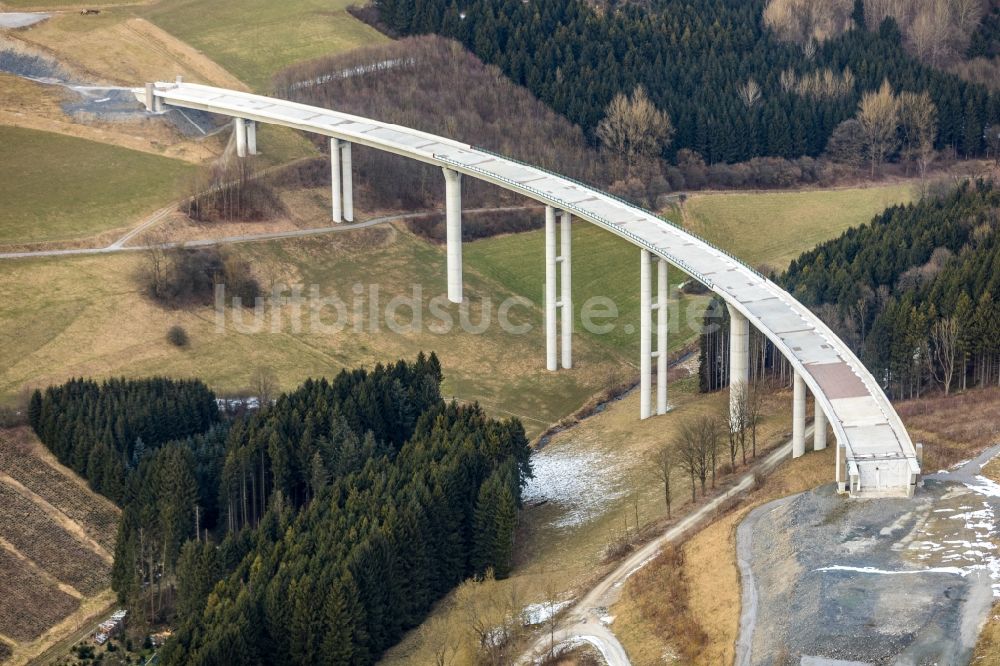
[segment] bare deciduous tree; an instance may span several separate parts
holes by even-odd
[[[922,181],[926,176],[926,172],[935,155],[934,145],[937,137],[937,109],[927,91],[918,94],[911,92],[903,92],[898,96],[900,122],[903,138],[902,152],[904,157],[917,163]]]
[[[1000,165],[1000,124],[989,126],[986,132],[986,139],[989,149],[993,155],[994,159],[996,165]]]
[[[630,96],[619,93],[607,107],[604,118],[598,124],[596,132],[599,139],[607,148],[625,158],[629,172],[638,157],[657,157],[670,142],[674,133],[674,129],[669,115],[655,106],[642,86],[638,86]]]
[[[931,347],[928,365],[933,376],[942,385],[945,396],[949,396],[951,383],[954,375],[958,353],[960,334],[960,327],[955,317],[936,320],[932,326],[930,340]]]
[[[652,452],[648,459],[656,479],[660,481],[663,485],[665,502],[667,513],[667,519],[671,518],[671,506],[672,502],[671,491],[671,477],[676,466],[676,457],[673,446],[668,443],[664,443]]]
[[[250,384],[250,390],[258,399],[261,410],[270,406],[280,390],[277,374],[275,373],[274,369],[268,366],[258,366],[254,371],[251,377]]]
[[[752,77],[746,83],[738,86],[738,93],[740,98],[748,109],[752,109],[761,98],[762,94],[761,88]]]
[[[826,40],[840,35],[852,25],[853,0],[770,0],[764,10],[764,24],[775,32],[780,39],[797,43],[804,46],[816,42],[821,43]]]
[[[681,424],[678,433],[677,448],[680,466],[689,474],[692,486],[692,502],[696,497],[696,489],[695,480],[699,481],[703,497],[706,490],[706,484],[710,475],[714,476],[715,461],[721,431],[719,419],[710,415],[700,415],[688,419]]]
[[[865,93],[859,105],[858,118],[864,131],[866,140],[866,152],[871,164],[871,178],[875,178],[877,166],[896,148],[899,117],[899,103],[888,81],[884,80],[878,91]]]

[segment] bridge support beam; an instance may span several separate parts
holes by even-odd
[[[345,221],[349,222],[353,221],[353,175],[350,142],[344,141],[334,138],[330,138],[331,180],[332,218],[334,222],[339,223]]]
[[[341,141],[341,173],[343,205],[343,217],[345,221],[350,222],[354,221],[353,212],[353,180],[352,157],[352,143],[345,141]]]
[[[332,210],[332,218],[334,223],[341,223],[343,220],[343,207],[341,193],[341,166],[342,168],[341,155],[340,140],[335,138],[330,138],[329,142],[330,146],[331,180]]]
[[[462,214],[461,203],[461,173],[445,167],[443,171],[446,183],[446,215],[447,271],[448,299],[454,303],[462,303],[463,297],[461,218]]]
[[[249,120],[245,122],[245,128],[247,139],[247,151],[249,155],[258,155],[256,130],[257,124],[255,121]]]
[[[640,256],[640,419],[646,419],[652,415],[652,362],[655,357],[657,364],[657,392],[656,415],[664,414],[668,411],[667,396],[667,314],[667,265],[665,261],[653,256],[647,249],[641,249]],[[652,351],[652,313],[657,310],[657,351]],[[652,263],[655,259],[657,263],[657,285],[656,304],[653,303],[652,286]]]
[[[827,445],[827,421],[825,413],[820,406],[818,401],[814,401],[814,450],[819,451],[824,450]]]
[[[572,347],[573,317],[571,263],[571,251],[572,239],[571,235],[572,217],[569,212],[562,211],[561,216],[560,233],[561,251],[559,259],[561,274],[561,297],[560,302],[562,321],[561,336],[562,340],[561,355],[561,364],[564,369],[572,369]]]
[[[729,379],[730,423],[736,429],[739,425],[738,411],[740,408],[741,392],[747,389],[749,382],[749,321],[742,313],[733,307],[727,305],[730,317],[730,340],[729,356],[730,360]]]
[[[546,369],[555,372],[558,368],[557,331],[557,248],[556,209],[550,205],[545,207],[545,304]]]
[[[656,415],[663,415],[669,410],[667,388],[667,375],[669,363],[668,346],[668,263],[660,258],[657,263],[657,299],[655,307],[657,314],[657,402]]]
[[[545,254],[546,258],[545,301],[546,366],[549,371],[556,371],[561,363],[562,368],[568,369],[572,367],[572,343],[573,319],[571,269],[571,214],[564,211],[557,211],[553,206],[546,206],[545,217]],[[561,360],[559,352],[559,341],[561,337]],[[557,235],[557,217],[559,221],[559,231]]]
[[[792,451],[792,457],[795,458],[801,457],[805,452],[805,432],[806,410],[806,390],[805,383],[798,371],[795,370],[793,384]]]
[[[233,119],[234,131],[236,143],[237,157],[245,157],[247,153],[247,140],[246,121],[242,118],[237,117]]]

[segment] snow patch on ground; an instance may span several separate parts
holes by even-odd
[[[572,599],[562,601],[553,603],[537,603],[526,606],[522,611],[523,622],[525,626],[530,626],[543,624],[566,607],[572,603]]]
[[[966,487],[979,494],[989,497],[1000,497],[1000,484],[997,483],[981,475],[977,475],[975,478],[978,483],[974,484],[965,483]]]
[[[885,570],[872,567],[859,567],[840,565],[831,565],[833,566],[821,567],[816,571],[843,571],[883,575],[917,574],[936,573],[944,573],[958,575],[964,577],[970,572],[960,567],[937,567],[925,569],[913,570]]]
[[[565,446],[556,448],[547,447],[533,454],[532,459],[534,478],[529,480],[523,495],[525,502],[532,503],[547,501],[557,505],[563,512],[549,523],[557,528],[572,528],[589,522],[603,515],[608,509],[611,503],[625,495],[627,491],[617,480],[620,476],[615,469],[622,462],[610,454],[600,451],[575,451]]]

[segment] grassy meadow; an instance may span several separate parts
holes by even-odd
[[[583,338],[576,344],[574,372],[546,373],[541,308],[518,306],[510,310],[511,324],[531,324],[527,334],[505,333],[495,322],[501,300],[515,293],[506,286],[472,270],[465,271],[470,324],[480,324],[483,299],[489,298],[491,325],[481,335],[462,331],[457,306],[445,307],[455,324],[449,333],[434,333],[428,300],[445,292],[444,251],[391,226],[323,237],[238,245],[228,251],[254,265],[265,283],[302,284],[306,295],[315,284],[324,298],[336,294],[345,302],[350,323],[343,331],[320,330],[305,307],[297,317],[290,305],[279,312],[266,311],[259,331],[253,331],[252,311],[244,308],[242,321],[235,321],[230,309],[220,332],[213,307],[176,310],[163,309],[141,295],[134,276],[147,259],[143,253],[0,262],[0,396],[11,401],[26,387],[42,386],[74,376],[161,375],[202,377],[218,392],[235,393],[246,389],[253,369],[264,364],[275,368],[283,388],[290,389],[309,376],[331,375],[339,370],[434,350],[440,355],[446,375],[444,392],[461,400],[479,400],[494,413],[520,415],[529,431],[535,434],[581,405],[589,396],[603,388],[609,375],[623,361],[618,355]],[[384,309],[394,297],[409,297],[416,286],[423,290],[425,324],[416,333],[382,327],[372,334],[369,319],[372,284],[379,287],[379,309]],[[170,346],[164,336],[172,324],[183,325],[192,340],[188,348]],[[355,285],[361,285],[362,317],[354,317]],[[398,308],[396,320],[403,328],[411,321],[408,307]],[[334,326],[334,309],[328,308],[319,315],[321,323]]]
[[[111,229],[128,226],[183,192],[194,173],[194,167],[181,161],[68,136],[0,125],[0,201],[4,202],[0,217],[0,244],[84,238]]]
[[[856,188],[778,192],[762,192],[693,194],[684,205],[683,223],[701,236],[733,253],[751,265],[765,264],[782,271],[791,260],[822,242],[837,236],[848,228],[865,223],[889,206],[908,203],[914,199],[914,186],[910,183]]]
[[[293,0],[289,2],[272,2],[268,0],[218,0],[208,3],[197,0],[160,0],[142,11],[150,20],[175,36],[198,49],[257,90],[265,90],[275,72],[294,63],[384,41],[386,37],[346,12],[351,0]]]

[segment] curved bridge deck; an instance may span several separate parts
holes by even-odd
[[[201,110],[264,123],[282,125],[383,150],[466,174],[563,210],[625,238],[660,257],[709,287],[774,343],[801,376],[829,420],[852,476],[858,478],[858,486],[851,488],[853,494],[872,496],[905,496],[911,494],[920,468],[911,439],[880,386],[854,354],[821,320],[772,281],[720,249],[652,213],[570,179],[450,139],[383,122],[265,96],[188,83],[156,83],[154,93],[165,105]],[[145,99],[146,89],[135,89],[138,99]]]

